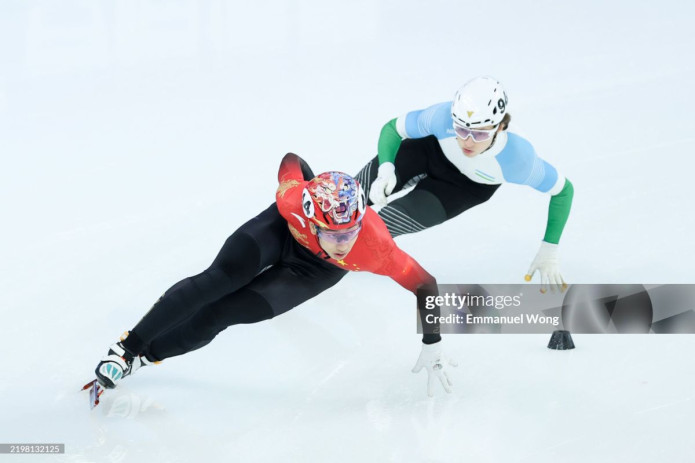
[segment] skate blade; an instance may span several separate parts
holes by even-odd
[[[89,390],[90,409],[94,408],[99,404],[100,400],[100,396],[103,394],[104,390],[96,379],[83,386],[82,390]]]

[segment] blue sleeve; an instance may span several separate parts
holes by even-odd
[[[451,108],[452,102],[439,103],[422,110],[410,111],[405,118],[405,129],[408,138],[422,138],[430,135],[434,135],[439,139],[446,138],[454,136],[453,125],[451,114]]]
[[[558,173],[555,168],[537,155],[533,147],[527,140],[513,133],[508,133],[508,140],[504,149],[497,155],[497,159],[501,167],[506,182],[527,185],[543,193],[548,192],[556,183],[558,179]]]

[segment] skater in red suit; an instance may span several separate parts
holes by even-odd
[[[409,291],[416,292],[418,288],[436,283],[434,278],[395,244],[382,220],[366,203],[363,189],[351,176],[338,172],[327,172],[314,177],[309,167],[299,156],[289,153],[283,159],[279,168],[276,202],[242,226],[228,238],[211,266],[200,274],[185,279],[170,288],[124,339],[112,345],[96,369],[97,380],[105,387],[111,388],[142,366],[203,347],[228,326],[259,322],[282,314],[333,286],[349,271],[366,271],[390,277]],[[443,358],[439,334],[424,334],[421,354],[413,371],[417,372],[424,367],[428,372],[428,393],[432,395],[434,382],[439,379],[445,390],[450,393],[451,382],[447,375],[447,366],[454,363]]]

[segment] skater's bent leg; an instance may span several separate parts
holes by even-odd
[[[385,222],[390,233],[394,237],[404,234],[418,232],[442,223],[455,217],[469,209],[489,200],[500,185],[478,184],[459,175],[458,184],[427,177],[420,181],[411,192],[391,202],[379,211],[379,215]]]
[[[282,265],[275,266],[257,277],[248,285],[240,290],[206,306],[187,321],[153,340],[144,352],[151,360],[159,360],[186,353],[204,346],[228,326],[254,323],[272,318],[288,311],[336,284],[348,272],[337,267],[318,261],[307,261],[301,259],[295,260],[292,268]],[[308,257],[313,260],[313,256]]]
[[[258,293],[245,289],[243,289],[235,293],[204,307],[186,321],[154,339],[143,353],[151,360],[157,361],[187,353],[205,346],[221,332],[231,325],[256,323],[273,317],[274,313],[269,303]]]
[[[133,329],[124,343],[125,349],[134,354],[139,354],[153,339],[194,315],[203,307],[233,293],[247,284],[265,268],[276,263],[280,257],[283,245],[289,233],[284,220],[280,215],[275,204],[243,225],[229,237],[211,266],[202,273],[185,279],[172,286],[154,305]]]
[[[379,215],[385,223],[392,237],[396,237],[404,234],[415,233],[443,222],[447,219],[446,210],[439,199],[435,195],[428,191],[416,189],[406,195],[391,202],[379,211]]]

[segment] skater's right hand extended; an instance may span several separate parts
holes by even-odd
[[[456,361],[452,359],[448,359],[442,352],[441,345],[441,341],[433,344],[422,344],[422,350],[418,359],[412,371],[414,373],[418,373],[424,366],[428,375],[428,396],[431,397],[434,395],[434,386],[437,379],[440,381],[445,391],[450,394],[453,383],[449,377],[447,370],[448,366],[456,367],[458,365]]]
[[[396,184],[395,165],[390,162],[384,162],[379,167],[377,177],[373,182],[370,189],[369,198],[375,206],[384,207],[387,203],[386,197],[391,194]]]
[[[538,271],[541,279],[541,284],[540,293],[546,293],[549,288],[552,293],[560,292],[564,292],[568,286],[564,280],[560,272],[559,264],[558,245],[543,241],[536,256],[533,261],[525,277],[525,281],[531,281],[534,274]]]

